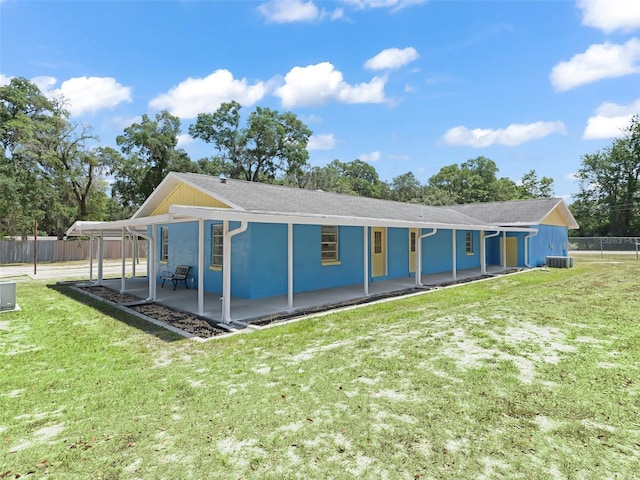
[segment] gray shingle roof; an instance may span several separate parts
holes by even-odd
[[[536,224],[542,221],[563,200],[559,198],[543,198],[504,202],[477,203],[451,206],[446,208],[471,216],[485,223],[506,226],[511,225]]]
[[[220,200],[229,202],[245,210],[253,212],[274,212],[296,214],[324,215],[328,214],[349,217],[384,219],[392,219],[406,221],[422,221],[426,223],[468,226],[480,226],[486,224],[462,212],[440,207],[434,207],[334,193],[229,179],[223,183],[218,177],[187,173],[172,173],[178,178],[212,194]]]

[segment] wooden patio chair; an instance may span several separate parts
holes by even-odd
[[[173,290],[177,290],[176,289],[178,282],[182,281],[187,289],[189,288],[187,282],[187,278],[191,268],[190,266],[178,265],[174,273],[170,274],[160,275],[163,281],[161,287],[162,289],[166,280],[171,280],[174,286]]]

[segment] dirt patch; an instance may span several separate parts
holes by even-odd
[[[186,332],[201,338],[209,338],[229,333],[229,330],[220,327],[213,322],[205,318],[191,313],[178,310],[162,305],[155,303],[142,303],[134,304],[137,302],[143,302],[142,298],[126,293],[120,293],[104,286],[88,286],[81,289],[110,302],[122,305],[125,310],[129,309],[143,315],[165,323]],[[123,304],[133,303],[133,305],[123,305]]]

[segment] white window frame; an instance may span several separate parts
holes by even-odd
[[[466,232],[465,242],[465,246],[466,254],[468,255],[472,255],[474,254],[473,243],[473,232],[469,231]]]
[[[211,230],[211,267],[214,269],[222,269],[223,263],[224,234],[223,224],[213,224]]]
[[[162,263],[168,263],[169,253],[169,227],[161,227],[161,238],[160,261]]]
[[[334,265],[340,263],[339,248],[339,230],[338,226],[324,225],[321,228],[321,260],[323,265]]]

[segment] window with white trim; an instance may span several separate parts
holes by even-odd
[[[224,233],[222,224],[213,224],[212,227],[212,239],[211,262],[212,267],[222,268],[223,262],[223,255]]]
[[[467,255],[473,255],[473,233],[469,230],[466,234],[465,244],[466,252]]]
[[[339,262],[339,247],[338,226],[321,226],[321,259],[323,264],[327,264]]]
[[[161,241],[160,262],[168,262],[169,239],[169,234],[168,227],[161,227]]]

